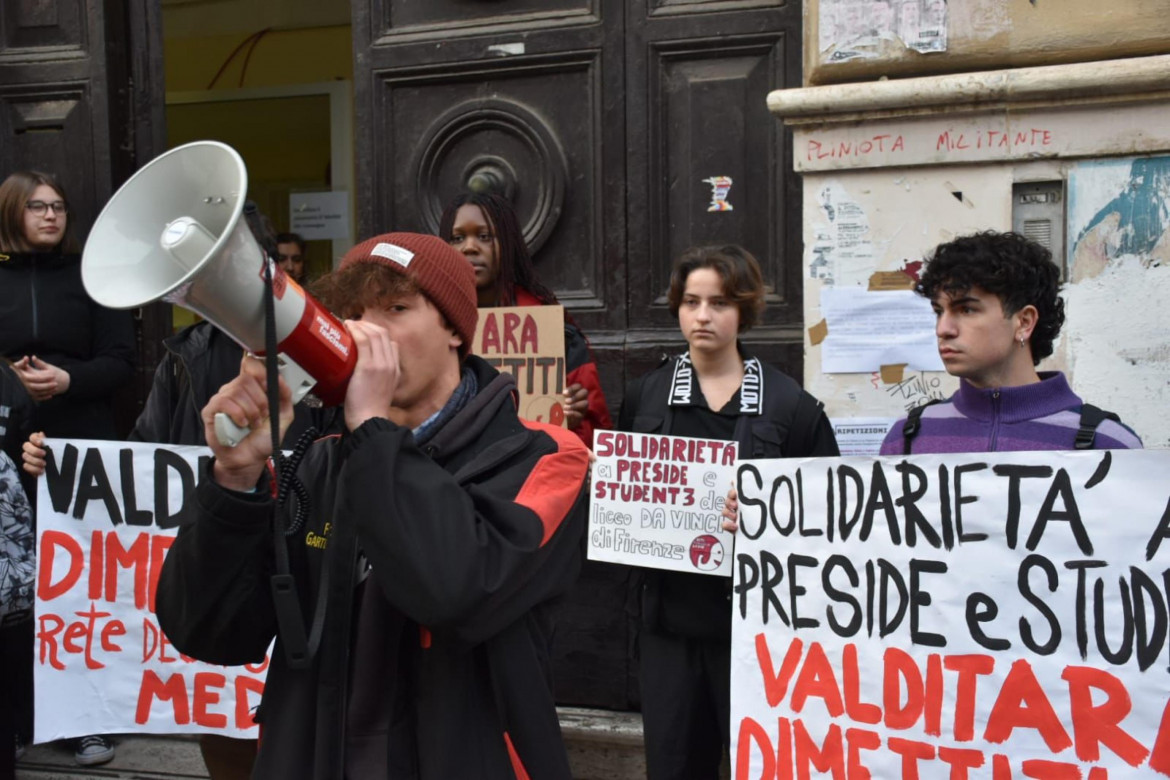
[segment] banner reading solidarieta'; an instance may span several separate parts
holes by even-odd
[[[733,603],[732,754],[735,780],[807,778],[1133,778],[1170,776],[1170,638],[1167,631],[1170,594],[1170,451],[1118,451],[1071,453],[1024,453],[740,462],[736,473],[742,519],[736,544]]]
[[[183,506],[192,497],[201,460],[211,457],[207,448],[74,440],[47,440],[54,460],[38,484],[37,528],[38,550],[35,616],[35,734],[38,742],[97,733],[149,733],[212,732],[254,738],[257,730],[250,714],[262,695],[267,661],[257,666],[227,668],[202,663],[181,655],[166,639],[155,616],[155,590],[164,558],[175,536]]]

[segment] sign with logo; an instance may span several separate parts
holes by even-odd
[[[561,426],[565,425],[562,394],[567,382],[565,356],[564,315],[562,306],[540,306],[480,308],[478,324],[472,351],[503,373],[509,373],[515,378],[520,397],[519,416],[525,419]]]
[[[181,654],[166,638],[155,617],[155,591],[163,562],[196,486],[201,462],[211,458],[208,448],[56,439],[46,441],[53,456],[44,476],[38,480],[37,528],[38,550],[35,613],[35,733],[38,742],[98,733],[179,733],[210,732],[239,737],[256,737],[252,713],[263,691],[267,660],[256,666],[230,668],[201,663]]]
[[[734,475],[736,448],[735,442],[599,430],[595,434],[596,461],[593,465],[588,540],[588,557],[593,560],[684,572],[731,576],[733,534],[722,530],[722,509]]]
[[[1170,776],[1170,695],[1168,613],[1170,603],[1170,451],[1027,452],[743,461],[737,467],[739,517],[732,602],[732,777],[756,780],[826,777],[1015,779],[1019,778],[1149,778]]]

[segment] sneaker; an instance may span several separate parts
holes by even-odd
[[[92,766],[107,763],[115,757],[115,748],[110,739],[102,735],[88,735],[77,740],[74,757],[77,764],[83,766]]]

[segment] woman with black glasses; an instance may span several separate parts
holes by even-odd
[[[15,172],[0,184],[0,353],[12,368],[34,403],[34,429],[52,437],[112,440],[118,438],[110,402],[115,392],[132,377],[134,355],[134,333],[130,313],[106,309],[90,299],[81,282],[79,244],[72,229],[68,199],[61,185],[50,175],[33,171]],[[9,633],[25,631],[28,635],[18,640],[6,635],[0,642],[0,649],[14,643],[24,657],[17,660],[6,656],[4,668],[17,698],[17,743],[31,736],[32,621],[4,630]],[[75,757],[79,764],[99,764],[114,758],[114,747],[105,737],[93,736],[80,739]]]

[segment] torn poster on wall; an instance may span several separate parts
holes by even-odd
[[[838,182],[830,182],[818,192],[821,219],[816,222],[814,241],[811,250],[813,258],[809,264],[810,278],[819,279],[826,285],[847,284],[856,278],[867,278],[875,266],[875,251],[870,236],[870,224],[866,213],[859,203]]]
[[[733,181],[731,177],[727,176],[714,176],[703,180],[703,183],[709,184],[712,188],[712,194],[711,201],[707,209],[708,212],[730,211],[734,210],[733,205],[728,201],[728,197]]]
[[[821,293],[821,306],[827,328],[827,334],[821,343],[822,353],[822,372],[827,373],[849,373],[879,371],[884,367],[898,365],[916,370],[939,371],[945,370],[937,351],[934,322],[935,318],[929,302],[912,291],[871,292],[857,287],[824,288]]]
[[[947,51],[947,5],[945,0],[821,0],[819,7],[819,51],[832,62],[841,62],[855,59],[871,59],[881,56],[884,42],[899,41],[908,49],[922,53],[934,53]]]
[[[1073,283],[1098,276],[1110,262],[1129,255],[1136,256],[1145,268],[1170,260],[1170,186],[1170,156],[1092,161],[1078,164],[1069,175],[1068,248],[1069,277]]]

